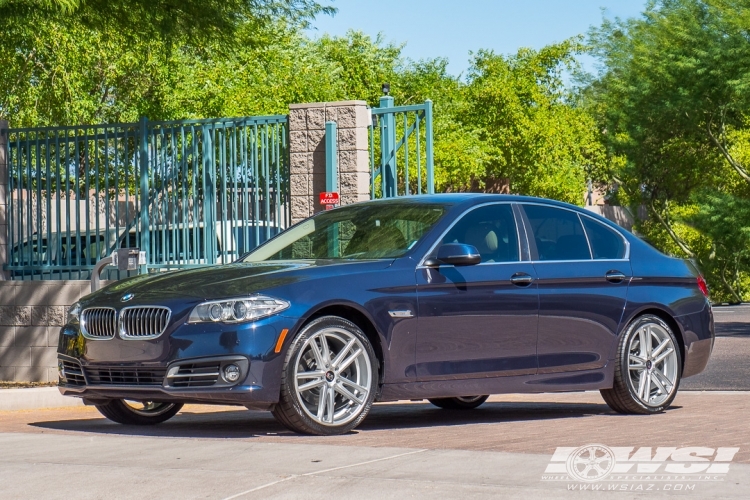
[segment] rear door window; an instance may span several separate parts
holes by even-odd
[[[528,204],[522,206],[531,225],[532,232],[538,255],[538,260],[543,261],[572,260],[588,260],[592,258],[586,236],[581,222],[576,212],[548,206]]]

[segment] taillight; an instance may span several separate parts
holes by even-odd
[[[706,282],[702,275],[698,275],[697,278],[697,283],[700,290],[704,295],[704,296],[708,297],[709,295],[709,290]]]

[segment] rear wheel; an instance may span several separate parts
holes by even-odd
[[[679,345],[669,326],[660,318],[654,315],[644,315],[635,319],[629,326],[621,338],[616,359],[613,388],[600,391],[606,403],[616,412],[627,414],[648,414],[661,412],[670,406],[676,395],[681,376],[681,358]]]
[[[479,396],[468,396],[462,397],[440,398],[429,399],[430,403],[440,408],[447,409],[460,409],[465,410],[477,408],[481,405],[488,399],[489,395],[483,395]]]
[[[161,423],[171,418],[179,412],[183,405],[176,403],[140,402],[128,400],[117,399],[104,404],[96,405],[97,410],[108,419],[120,424],[131,425],[152,425]]]
[[[315,320],[304,328],[289,347],[284,364],[279,402],[272,411],[276,419],[286,427],[296,432],[320,435],[329,435],[346,433],[357,426],[368,414],[375,396],[378,368],[377,359],[369,341],[361,329],[354,324],[340,317],[326,316]]]

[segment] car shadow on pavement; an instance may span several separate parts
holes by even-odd
[[[534,420],[544,421],[605,415],[615,418],[621,417],[603,403],[515,402],[489,402],[474,410],[449,410],[439,409],[428,403],[411,403],[375,404],[368,416],[353,433],[373,431],[459,426],[477,424],[507,423]],[[131,436],[154,436],[178,438],[246,438],[276,436],[301,437],[276,422],[270,412],[250,411],[243,409],[196,411],[189,406],[172,419],[157,426],[125,426],[113,423],[103,418],[84,418],[35,422],[28,424],[35,427],[52,430]],[[673,405],[668,411],[681,408]]]
[[[395,404],[376,406],[367,418],[357,429],[362,431],[391,429],[470,425],[475,424],[507,423],[540,420],[555,420],[604,415],[616,418],[623,416],[614,412],[604,403],[523,402],[489,402],[474,410],[449,410],[439,409],[429,404]],[[671,406],[668,411],[679,408],[679,406]]]
[[[724,322],[715,324],[716,335],[723,337],[750,337],[750,325],[746,322]]]

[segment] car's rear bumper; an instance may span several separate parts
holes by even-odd
[[[706,339],[703,340],[692,342],[686,350],[685,359],[683,366],[683,378],[698,374],[704,371],[708,363],[712,351],[713,339]]]
[[[676,317],[675,319],[679,322],[683,333],[683,337],[685,345],[682,378],[698,374],[704,371],[708,363],[714,345],[715,337],[714,320],[712,310],[708,302],[706,306],[702,311],[696,313]]]

